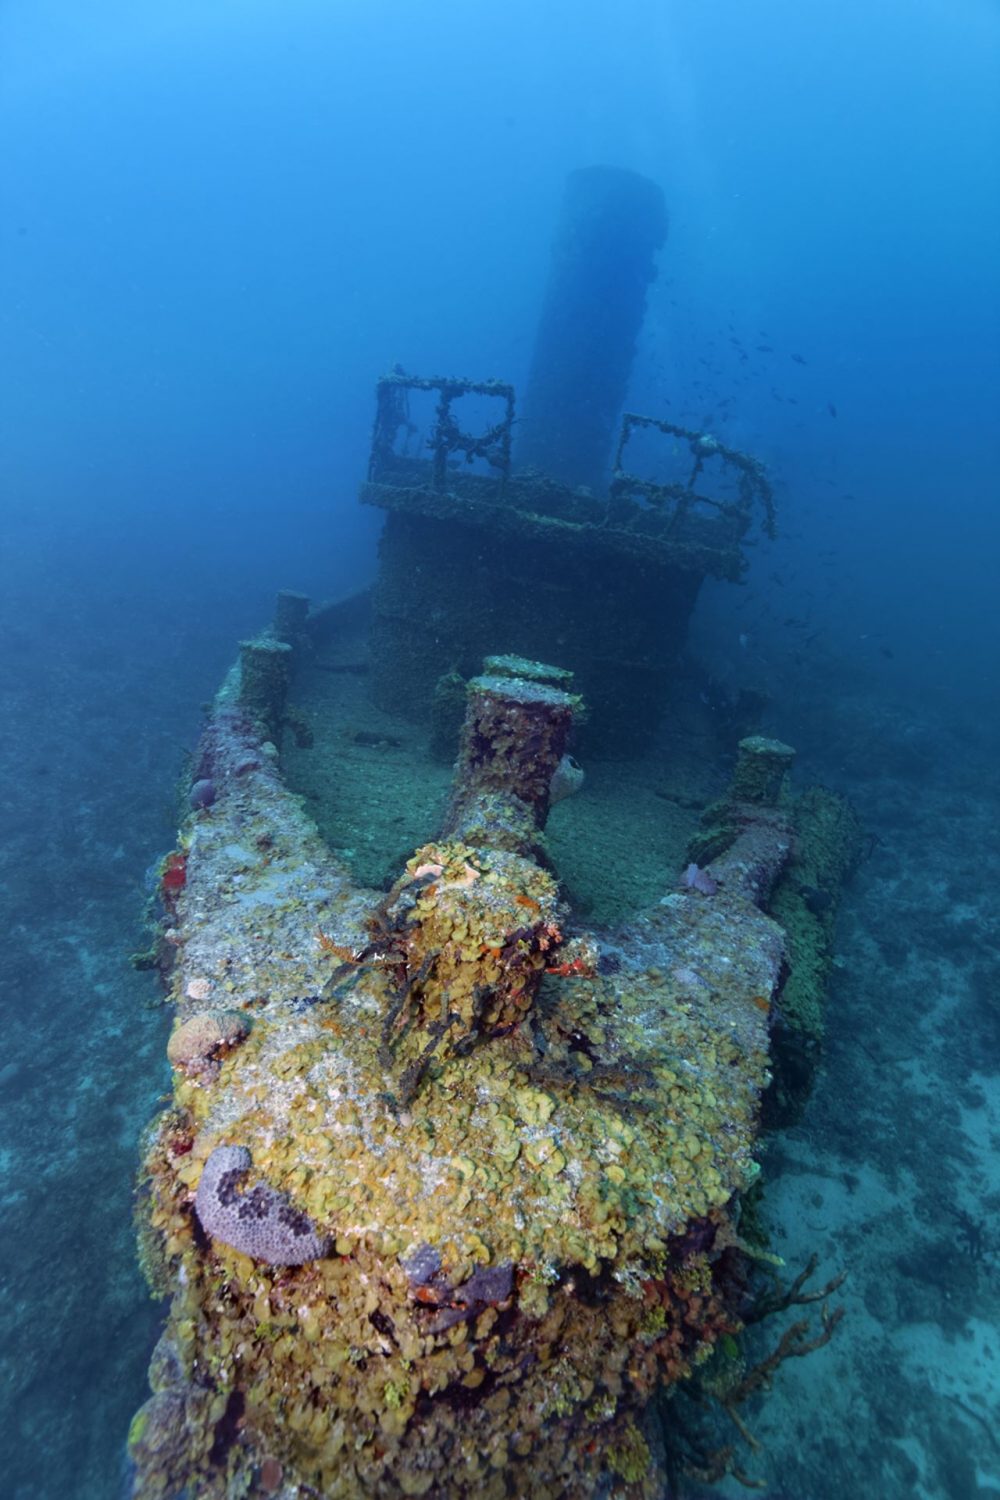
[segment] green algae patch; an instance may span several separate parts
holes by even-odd
[[[633,1423],[628,1422],[619,1442],[610,1447],[608,1454],[608,1467],[626,1483],[632,1485],[637,1484],[647,1473],[651,1464],[651,1454],[647,1443]]]
[[[145,1408],[141,1408],[133,1417],[129,1427],[126,1442],[130,1452],[138,1448],[141,1443],[149,1422],[149,1414]]]

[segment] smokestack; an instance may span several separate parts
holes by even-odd
[[[599,491],[605,489],[637,338],[644,317],[647,286],[656,276],[655,255],[666,239],[667,217],[664,195],[655,183],[629,170],[596,165],[570,173],[554,243],[548,286],[538,329],[515,455],[518,467],[535,467],[570,487],[585,485]]]

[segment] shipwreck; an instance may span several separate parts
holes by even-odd
[[[737,726],[687,702],[687,741],[671,738],[681,644],[701,579],[741,575],[743,538],[754,521],[773,526],[772,493],[762,466],[713,437],[621,410],[631,352],[665,219],[658,188],[604,168],[573,175],[520,435],[509,385],[390,374],[379,382],[370,466],[360,498],[388,512],[373,593],[314,610],[300,594],[281,594],[273,623],[241,651],[213,706],[189,774],[178,843],[161,864],[156,954],[176,1017],[168,1049],[173,1097],[147,1133],[138,1202],[142,1259],[167,1316],[127,1447],[133,1497],[513,1497],[667,1496],[681,1473],[706,1481],[741,1468],[730,1447],[709,1444],[679,1410],[700,1378],[728,1411],[762,1382],[732,1352],[761,1307],[750,1291],[756,1251],[742,1214],[759,1178],[762,1100],[787,1111],[803,1094],[822,1031],[821,998],[838,892],[857,848],[854,814],[829,793],[791,788],[792,748]],[[608,279],[612,222],[617,232],[616,301],[579,349],[579,310]],[[638,898],[630,879],[651,839],[651,806],[670,828]],[[635,443],[666,443],[681,476],[631,465]],[[586,759],[620,768],[576,796]],[[836,1318],[824,1316],[787,1354],[828,1337]],[[771,1304],[809,1300],[799,1283]]]

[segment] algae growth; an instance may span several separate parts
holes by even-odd
[[[270,740],[276,708],[259,717],[241,704],[237,677],[220,697],[194,772],[215,791],[191,810],[176,854],[164,864],[165,952],[179,1021],[170,1045],[174,1098],[149,1135],[140,1211],[145,1264],[155,1288],[172,1300],[146,1403],[129,1436],[136,1498],[254,1494],[505,1496],[513,1491],[547,1497],[660,1494],[663,1457],[648,1425],[651,1395],[688,1376],[740,1323],[742,1288],[734,1259],[739,1198],[759,1173],[754,1156],[761,1096],[769,1080],[769,1011],[783,972],[784,934],[762,908],[791,853],[791,823],[778,806],[729,802],[730,836],[703,887],[665,881],[660,899],[625,926],[595,934],[575,925],[550,867],[546,829],[553,786],[579,706],[567,679],[502,658],[469,685],[467,715],[439,836],[413,851],[386,892],[357,886],[279,775]]]

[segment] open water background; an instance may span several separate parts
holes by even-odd
[[[962,1307],[989,1327],[998,1250],[996,932],[989,895],[996,820],[998,461],[1000,14],[992,0],[547,0],[547,4],[382,0],[127,4],[122,0],[6,0],[0,12],[0,1119],[0,1397],[6,1416],[1,1491],[19,1500],[115,1495],[124,1431],[139,1401],[157,1321],[136,1273],[129,1213],[138,1134],[167,1084],[156,986],[124,961],[141,942],[145,871],[171,840],[184,755],[238,640],[266,619],[277,587],[336,597],[372,577],[378,519],[354,504],[367,450],[374,378],[396,359],[415,372],[499,376],[523,387],[564,176],[598,161],[639,169],[665,188],[672,223],[635,368],[633,406],[713,431],[766,460],[779,484],[781,540],[758,546],[746,588],[706,588],[694,642],[722,680],[767,692],[771,725],[801,746],[804,768],[855,796],[887,846],[861,882],[831,1068],[853,1066],[857,1029],[890,1014],[874,1074],[853,1081],[865,1099],[916,1069],[946,1118],[905,1108],[913,1093],[878,1099],[881,1260],[911,1256],[895,1273],[912,1304],[861,1297],[861,1334],[881,1329],[880,1363],[846,1366],[839,1387],[789,1371],[800,1426],[774,1421],[767,1478],[815,1499],[864,1483],[885,1496],[1000,1493],[995,1453],[980,1429],[997,1405],[988,1341],[963,1322],[913,1355],[911,1329],[946,1328],[939,1283],[914,1270],[911,1220],[891,1215],[900,1176],[941,1173],[944,1208],[924,1208],[920,1245],[938,1246],[939,1282],[967,1265],[955,1204],[975,1212],[986,1236],[981,1275],[959,1281]],[[790,1143],[800,1182],[825,1153],[865,1154],[822,1094],[812,1131]],[[928,1143],[919,1167],[890,1142],[899,1123]],[[824,1224],[833,1242],[853,1214],[847,1202]],[[897,952],[878,953],[871,926],[895,931]],[[789,1192],[790,1236],[803,1205]],[[874,1399],[895,1381],[896,1406]]]

